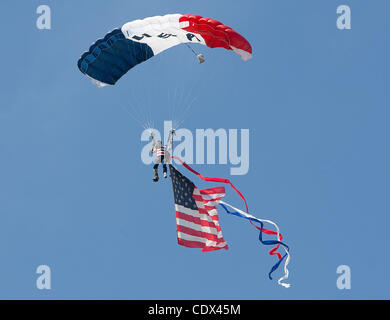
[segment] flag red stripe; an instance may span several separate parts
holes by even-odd
[[[186,240],[184,239],[178,238],[178,244],[181,245],[191,248],[204,248],[205,246],[206,245],[202,242]]]
[[[205,194],[209,195],[214,194],[224,194],[225,192],[225,188],[221,186],[222,187],[216,187],[208,189],[201,189],[200,192],[201,194]]]
[[[186,247],[193,248],[202,248],[202,250],[203,252],[216,250],[223,249],[228,249],[228,247],[227,245],[223,247],[206,246],[204,243],[196,241],[192,241],[178,238],[178,244]]]
[[[194,236],[217,242],[218,243],[224,242],[226,241],[222,238],[220,238],[215,234],[208,233],[192,229],[191,228],[180,225],[177,225],[177,231],[180,232],[193,236]]]
[[[202,250],[202,252],[214,251],[215,250],[224,249],[228,250],[228,246],[226,243],[226,245],[227,246],[221,247],[205,246]]]
[[[190,222],[206,227],[214,228],[218,231],[222,231],[221,230],[220,226],[215,224],[213,221],[209,221],[198,218],[200,217],[195,217],[184,213],[179,211],[176,211],[176,217],[180,219],[186,220],[186,221]]]
[[[198,195],[194,194],[193,197],[195,200],[196,201],[197,201],[204,203],[213,202],[217,202],[223,197],[221,196],[216,198],[210,199],[205,199],[200,195]]]

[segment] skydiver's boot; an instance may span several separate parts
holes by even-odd
[[[155,173],[153,180],[155,182],[157,182],[159,179],[158,173],[158,169],[154,169],[154,175]]]
[[[164,162],[163,169],[163,174],[164,178],[167,178],[167,166]]]

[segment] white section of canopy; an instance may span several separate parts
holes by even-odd
[[[179,20],[182,16],[181,14],[166,14],[168,15],[150,17],[140,20],[134,20],[123,25],[121,29],[126,38],[138,42],[147,44],[153,51],[154,55],[155,55],[174,46],[184,43],[198,43],[206,45],[205,41],[201,35],[188,32],[181,28],[188,26],[188,22],[184,22],[180,23]],[[188,34],[195,36],[192,37],[187,37]]]

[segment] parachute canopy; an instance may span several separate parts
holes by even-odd
[[[245,61],[252,57],[252,49],[250,44],[246,39],[231,28],[216,20],[195,15],[168,14],[164,16],[157,16],[129,22],[118,29],[113,30],[102,39],[97,40],[81,57],[78,62],[79,70],[90,78],[99,86],[113,85],[126,73],[136,65],[145,61],[165,50],[183,43],[197,43],[205,45],[211,48],[223,48],[234,51]]]

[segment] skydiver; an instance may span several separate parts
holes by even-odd
[[[161,140],[157,140],[157,142],[154,141],[154,136],[153,132],[151,133],[152,141],[153,141],[152,145],[151,154],[156,153],[156,158],[155,163],[153,167],[154,172],[154,176],[153,181],[156,182],[159,180],[158,171],[158,167],[161,162],[163,166],[163,172],[164,178],[167,178],[167,165],[166,165],[170,160],[170,156],[169,151],[172,150],[173,146],[173,142],[172,135],[175,134],[175,130],[173,128],[171,131],[170,129],[168,140],[165,146],[163,145]]]

